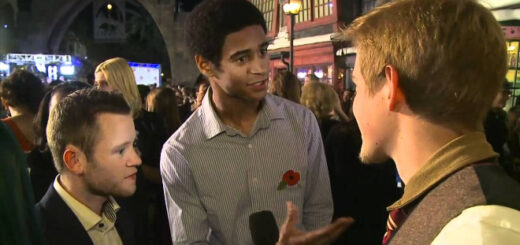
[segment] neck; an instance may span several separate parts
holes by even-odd
[[[214,108],[219,117],[223,122],[225,124],[239,130],[243,133],[249,135],[253,127],[261,107],[261,101],[247,101],[243,99],[227,95],[226,93],[213,91],[210,95],[211,95],[211,101]]]
[[[427,164],[432,155],[445,145],[454,139],[461,136],[471,131],[467,130],[458,131],[434,124],[422,119],[414,118],[407,118],[402,121],[401,125],[399,125],[400,133],[394,138],[393,149],[389,149],[390,155],[395,162],[400,176],[406,184],[421,168]]]
[[[88,191],[88,189],[83,181],[76,176],[69,174],[65,173],[61,174],[58,180],[62,187],[72,196],[77,200],[82,203],[94,212],[100,216],[102,215],[102,208],[104,204],[108,198],[105,196],[96,195]]]

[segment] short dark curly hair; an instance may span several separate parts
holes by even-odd
[[[208,60],[218,67],[219,67],[222,56],[222,49],[226,36],[230,34],[241,30],[246,27],[254,25],[260,25],[266,34],[267,32],[266,24],[262,14],[253,4],[246,0],[205,0],[195,8],[189,16],[186,23],[185,32],[186,43],[193,53],[199,55]]]
[[[25,70],[17,70],[9,76],[0,84],[0,97],[6,101],[11,106],[16,107],[20,107],[24,108],[28,110],[32,113],[37,113],[39,104],[42,99],[44,95],[44,86],[41,80],[33,74]]]

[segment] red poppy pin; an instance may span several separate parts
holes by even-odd
[[[283,174],[282,180],[279,184],[277,188],[277,190],[282,190],[284,189],[288,186],[293,186],[298,184],[300,179],[300,173],[292,170],[289,170]]]

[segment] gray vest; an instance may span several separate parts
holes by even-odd
[[[440,232],[447,223],[460,214],[464,210],[471,207],[479,205],[500,205],[520,210],[520,184],[508,176],[497,163],[479,163],[464,168],[452,174],[435,186],[422,197],[422,200],[417,200],[414,208],[402,225],[398,229],[389,242],[389,245],[399,245],[406,244],[415,245],[430,244]]]

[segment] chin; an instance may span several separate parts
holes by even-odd
[[[136,190],[135,185],[133,188],[129,188],[122,190],[121,190],[116,193],[114,193],[114,196],[123,197],[128,197],[132,196],[135,192]]]
[[[359,157],[362,163],[367,164],[375,164],[384,162],[388,160],[390,158],[385,154],[380,150],[374,149],[371,150],[367,149],[366,148],[366,147],[362,145],[361,151]]]

